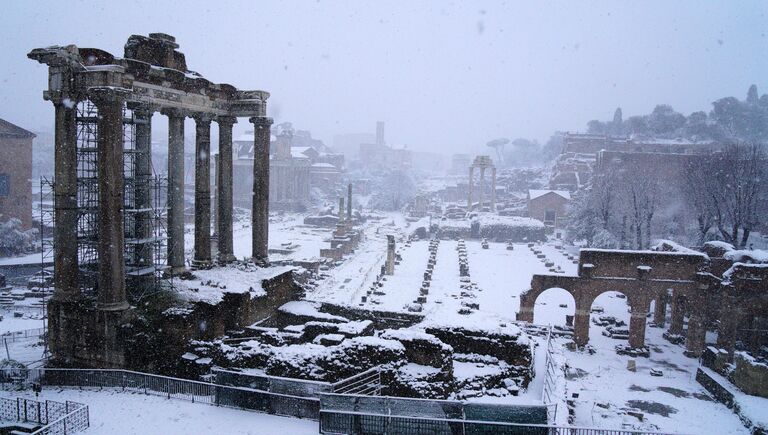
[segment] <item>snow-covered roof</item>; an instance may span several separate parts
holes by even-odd
[[[546,195],[546,194],[553,193],[562,197],[565,199],[570,200],[571,198],[570,192],[561,190],[529,190],[528,195],[529,193],[529,199],[534,199]]]

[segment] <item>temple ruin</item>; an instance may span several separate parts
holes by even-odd
[[[473,208],[474,173],[475,169],[479,169],[478,200],[478,210],[483,212],[484,202],[485,178],[485,171],[491,169],[490,200],[490,211],[495,211],[496,207],[496,168],[490,156],[484,155],[476,156],[476,157],[469,169],[468,192],[468,211]]]
[[[184,120],[188,117],[195,119],[195,223],[193,268],[208,268],[216,261],[225,263],[233,260],[232,223],[232,127],[241,116],[254,123],[253,152],[252,258],[256,264],[268,264],[268,222],[270,119],[265,113],[269,92],[240,90],[229,84],[214,84],[189,68],[173,36],[154,32],[147,37],[134,34],[128,38],[122,59],[103,50],[69,45],[33,49],[27,57],[49,66],[49,86],[43,96],[55,106],[54,254],[55,294],[49,304],[50,344],[54,356],[106,366],[123,366],[125,356],[118,336],[131,308],[127,291],[151,283],[158,275],[178,275],[186,271],[184,248]],[[169,117],[167,193],[163,192],[164,182],[153,175],[151,147],[151,121],[154,111]],[[218,259],[211,256],[210,122],[218,123],[220,164],[217,174],[217,211]],[[100,331],[98,339],[79,354],[73,355],[78,330]],[[167,194],[167,207],[159,201]]]

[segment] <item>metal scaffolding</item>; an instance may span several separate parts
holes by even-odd
[[[124,106],[123,110],[124,230],[125,248],[124,255],[127,290],[132,301],[137,301],[171,283],[165,277],[167,261],[166,220],[167,177],[156,173],[153,166],[150,174],[140,174],[136,167],[139,159],[148,159],[151,163],[151,156],[136,147],[136,127],[141,121],[135,119],[131,110]],[[98,215],[99,197],[98,174],[98,109],[90,100],[77,103],[77,205],[78,209],[77,228],[78,260],[79,273],[78,282],[81,293],[87,297],[95,297],[97,293],[98,255]],[[43,178],[41,182],[41,200],[40,215],[41,235],[46,226],[54,227],[54,206],[49,209],[43,206],[43,198],[48,194],[52,198],[53,185],[56,181]],[[42,237],[43,250],[41,261],[41,270],[53,260],[53,238]],[[136,198],[141,195],[149,195],[149,207],[139,205]]]

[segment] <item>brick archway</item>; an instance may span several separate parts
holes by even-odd
[[[589,326],[590,312],[595,299],[602,294],[613,291],[619,292],[627,296],[627,303],[631,309],[629,328],[630,337],[629,341],[630,347],[643,347],[646,327],[646,316],[652,300],[659,297],[658,284],[644,280],[641,285],[639,280],[598,279],[552,275],[534,275],[531,284],[531,288],[520,296],[520,310],[517,314],[517,321],[534,322],[534,310],[535,302],[542,293],[552,288],[560,288],[565,290],[573,296],[575,302],[574,331],[574,340],[576,344],[582,346],[589,342]]]

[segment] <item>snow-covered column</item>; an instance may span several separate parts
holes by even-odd
[[[668,329],[669,334],[676,335],[681,335],[683,331],[683,327],[685,311],[685,302],[683,298],[675,293],[677,292],[673,290],[673,293],[671,307],[671,321],[669,331]]]
[[[124,266],[124,221],[123,116],[124,90],[111,88],[97,88],[90,91],[89,96],[98,109],[97,169],[99,194],[98,213],[98,294],[97,299],[99,309],[112,311],[123,310],[129,308],[126,296]]]
[[[344,198],[342,195],[340,198],[339,196],[338,211],[338,220],[340,224],[343,223],[344,219],[345,210],[344,209]]]
[[[629,346],[632,348],[639,348],[644,347],[644,339],[646,327],[646,319],[647,311],[640,306],[633,306],[630,316],[629,329]]]
[[[494,212],[496,211],[496,168],[492,167],[491,195],[491,211]]]
[[[579,346],[583,346],[587,344],[589,340],[589,326],[591,302],[589,305],[576,299],[576,307],[574,319],[574,342]]]
[[[739,325],[742,320],[742,314],[739,308],[737,299],[731,296],[725,296],[722,301],[723,306],[721,308],[719,319],[717,343],[717,347],[726,350],[732,357],[734,350],[736,336]]]
[[[473,183],[474,167],[470,165],[469,170],[468,191],[468,196],[467,211],[470,211],[472,206]]]
[[[350,222],[352,221],[352,184],[350,183],[348,184],[347,195],[347,221]]]
[[[167,206],[168,264],[171,274],[177,274],[185,271],[184,244],[184,211],[185,207],[184,198],[184,123],[186,112],[176,109],[165,109],[160,112],[168,117],[168,131],[169,135],[168,148],[168,185]]]
[[[272,118],[263,116],[251,117],[249,121],[254,124],[254,153],[252,207],[252,255],[255,262],[264,265],[268,264],[269,192],[270,185],[269,176],[269,155],[271,132]]]
[[[396,250],[396,246],[395,239],[394,235],[387,235],[387,254],[385,268],[385,275],[393,275],[394,273]]]
[[[219,153],[218,160],[219,164],[217,174],[217,219],[218,249],[218,260],[224,263],[234,261],[233,248],[233,233],[232,224],[233,202],[233,151],[232,134],[233,124],[237,122],[236,117],[217,117],[217,122],[219,126]]]
[[[152,191],[151,187],[152,175],[151,121],[154,108],[146,103],[138,105],[131,106],[136,127],[136,157],[134,161],[135,187],[135,207],[139,210],[135,219],[135,234],[139,242],[136,247],[135,262],[144,267],[153,265],[153,252],[151,238],[153,233],[152,222]]]
[[[73,95],[61,95],[57,98],[52,98],[55,110],[55,116],[54,193],[54,214],[55,224],[53,233],[54,245],[54,283],[55,289],[54,298],[63,300],[74,299],[80,296],[78,277],[77,210],[77,126],[76,122],[77,102]]]
[[[654,324],[656,327],[663,328],[665,324],[666,318],[666,309],[668,294],[668,290],[664,290],[659,292],[656,298],[654,309]]]
[[[704,314],[700,309],[697,308],[692,311],[688,324],[688,328],[686,338],[686,349],[685,354],[690,357],[697,357],[701,355],[705,348],[706,328],[706,320]]]
[[[481,165],[480,170],[480,175],[478,191],[479,207],[479,211],[483,211],[484,197],[484,193],[485,171],[485,167]]]
[[[194,115],[196,126],[196,135],[195,142],[196,146],[195,163],[195,209],[194,258],[193,265],[199,268],[209,267],[211,263],[211,244],[210,240],[211,226],[210,217],[211,213],[210,184],[210,126],[214,116],[204,113]]]

